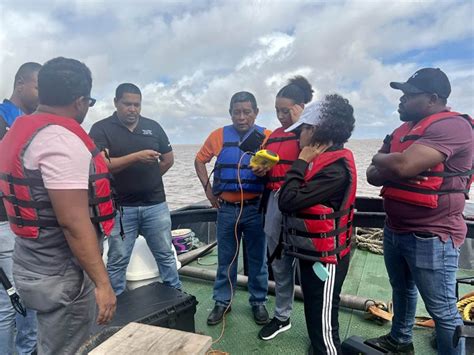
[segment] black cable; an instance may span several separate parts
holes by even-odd
[[[9,297],[13,307],[17,312],[25,317],[26,317],[26,310],[22,303],[20,298],[15,289],[12,285],[5,273],[3,269],[0,266],[0,281],[5,289]]]

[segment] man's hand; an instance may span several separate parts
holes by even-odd
[[[411,184],[419,184],[424,181],[428,180],[428,177],[421,175],[417,175],[417,176],[407,179],[407,182]]]
[[[323,143],[312,145],[305,146],[301,151],[298,158],[304,160],[309,163],[310,162],[323,153],[329,148],[332,146],[332,142],[324,144]]]
[[[211,204],[212,207],[216,208],[220,208],[220,206],[218,196],[215,196],[210,188],[207,188],[205,192],[206,194],[206,196]]]
[[[116,297],[110,283],[103,286],[96,286],[95,292],[96,302],[98,306],[98,310],[97,325],[103,325],[108,324],[112,319],[115,313],[116,307]]]
[[[159,162],[159,160],[161,155],[159,152],[152,150],[146,149],[148,150],[143,150],[135,153],[136,157],[137,160],[142,163],[150,164]]]
[[[252,171],[256,176],[263,177],[271,170],[271,168],[267,166],[263,166],[255,165],[256,166],[251,166]]]
[[[294,104],[290,109],[290,113],[292,122],[295,123],[298,121],[300,116],[304,109],[300,104]]]

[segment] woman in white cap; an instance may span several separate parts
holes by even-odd
[[[325,96],[323,101],[307,106],[298,121],[286,130],[299,134],[300,155],[287,173],[279,195],[279,207],[283,214],[283,246],[285,254],[299,258],[307,329],[311,341],[310,354],[341,354],[341,349],[338,328],[338,313],[341,289],[348,270],[350,255],[350,246],[356,189],[356,170],[352,152],[342,146],[351,136],[355,121],[352,107],[346,99],[336,94]]]

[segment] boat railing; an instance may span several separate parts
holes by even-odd
[[[356,201],[356,209],[354,221],[354,226],[358,227],[373,228],[381,228],[384,226],[385,216],[386,216],[383,208],[382,198],[362,197],[358,197]],[[217,218],[217,209],[213,208],[203,202],[172,211],[171,214],[172,224],[173,228],[181,228],[190,224],[194,224],[204,222],[215,222]],[[467,238],[474,238],[474,221],[466,219],[467,228],[468,226]]]

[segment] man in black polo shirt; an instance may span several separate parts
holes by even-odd
[[[117,202],[122,208],[109,241],[109,247],[107,269],[112,286],[117,296],[124,291],[126,284],[126,271],[137,235],[143,235],[156,261],[163,283],[179,289],[181,288],[171,241],[171,221],[165,195],[162,177],[173,164],[174,160],[172,149],[166,134],[157,122],[140,115],[142,97],[140,89],[133,84],[125,83],[117,86],[114,102],[116,110],[113,115],[94,124],[89,134],[107,158],[109,168],[114,177],[114,185],[117,195]],[[124,237],[120,236],[122,224]]]

